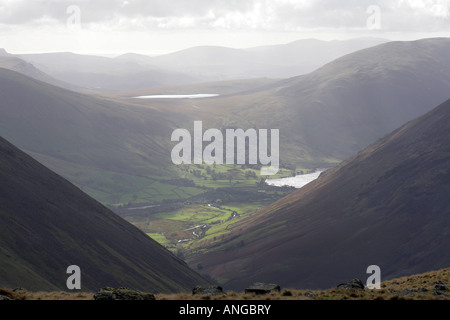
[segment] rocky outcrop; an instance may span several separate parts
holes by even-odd
[[[359,289],[364,290],[365,287],[363,283],[360,279],[352,279],[352,280],[342,283],[337,286],[337,288],[352,289]]]
[[[435,286],[434,289],[437,290],[443,291],[447,291],[449,290],[449,286],[445,285],[442,281],[439,281],[432,283],[436,285]]]
[[[98,290],[96,294],[94,294],[94,299],[97,300],[157,300],[153,294],[141,292],[130,289],[123,287],[113,288],[109,287],[105,287]]]
[[[223,293],[223,288],[219,286],[215,286],[205,287],[197,286],[193,289],[192,294],[195,295],[207,295],[211,296],[224,294]]]
[[[258,283],[254,283],[249,287],[245,289],[245,293],[265,294],[272,292],[280,292],[281,289],[279,285],[275,284]]]

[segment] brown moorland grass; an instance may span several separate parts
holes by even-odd
[[[263,295],[259,295],[240,292],[225,292],[220,295],[211,296],[207,295],[194,295],[190,293],[164,294],[156,294],[156,300],[271,300],[450,300],[450,268],[416,275],[408,276],[390,280],[381,283],[381,288],[372,290],[367,289],[361,290],[353,289],[333,288],[325,290],[313,290],[283,289],[279,292],[274,292]],[[0,289],[0,295],[6,296],[16,300],[94,300],[94,292],[32,292],[25,290]],[[447,290],[440,290],[436,289],[440,285],[447,286]]]

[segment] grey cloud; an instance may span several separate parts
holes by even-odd
[[[67,5],[66,7],[61,3],[56,2],[34,1],[16,1],[12,2],[8,1],[0,1],[0,23],[5,24],[22,24],[29,23],[42,18],[49,17],[53,17],[60,12],[60,17],[63,17],[63,13],[65,13]]]
[[[368,15],[366,11],[370,5],[379,5],[382,15],[383,27],[389,31],[427,30],[448,27],[450,17],[445,15],[450,4],[450,0],[425,0],[421,1],[405,0],[300,0],[296,1],[290,0],[97,0],[93,1],[81,0],[40,0],[30,1],[20,0],[12,2],[0,0],[0,24],[25,24],[35,22],[43,18],[49,18],[62,23],[66,21],[68,15],[66,11],[68,6],[75,5],[80,7],[83,23],[113,23],[117,20],[126,21],[121,26],[131,26],[136,20],[135,27],[144,26],[150,28],[185,28],[186,24],[179,21],[183,17],[193,18],[189,27],[198,28],[210,28],[223,26],[242,29],[251,28],[255,29],[286,30],[326,28],[364,28]]]
[[[244,11],[252,7],[254,1],[230,0],[174,0],[170,1],[164,0],[97,0],[93,1],[73,0],[42,0],[30,1],[20,0],[12,2],[0,0],[0,23],[13,24],[21,24],[34,21],[44,17],[49,17],[57,20],[64,21],[67,16],[66,10],[69,6],[74,5],[79,7],[83,16],[83,20],[87,22],[100,22],[116,17],[134,18],[141,17],[153,17],[157,18],[168,17],[179,17],[188,16],[197,17],[205,15],[210,11],[214,11],[217,15],[225,12]]]
[[[120,14],[128,16],[162,17],[203,16],[210,11],[214,11],[218,14],[231,11],[245,11],[252,8],[254,1],[230,0],[226,1],[220,0],[197,0],[183,1],[151,0],[153,1],[137,0],[133,1],[129,0],[127,5],[122,4],[120,10]]]
[[[333,1],[319,0],[313,2],[311,6],[296,8],[288,4],[282,4],[276,7],[276,16],[280,22],[293,28],[318,28],[316,27],[327,28],[353,27],[364,26],[367,18],[366,8],[374,2],[370,0],[362,1],[349,0],[351,1]]]

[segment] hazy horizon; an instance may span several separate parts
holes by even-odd
[[[249,48],[261,46],[284,44],[303,39],[315,39],[327,41],[361,38],[383,38],[391,41],[402,40],[408,41],[434,37],[450,37],[450,0],[400,0],[356,1],[349,0],[336,2],[332,1],[289,0],[213,1],[198,0],[188,3],[179,0],[165,1],[118,0],[112,1],[83,1],[79,0],[59,1],[12,1],[0,0],[0,47],[14,54],[61,52],[115,56],[127,53],[153,55],[166,54],[198,46],[220,46],[232,48]]]
[[[430,38],[439,38],[437,37],[426,37],[422,38],[420,37],[413,39],[400,39],[394,40],[386,38],[380,37],[351,37],[344,39],[331,39],[327,40],[316,38],[304,38],[286,42],[277,42],[269,43],[262,45],[253,46],[247,47],[233,47],[224,45],[202,44],[191,46],[189,46],[171,51],[166,51],[158,53],[149,52],[149,53],[144,52],[140,52],[130,51],[125,50],[122,52],[113,53],[111,52],[79,51],[34,51],[18,52],[14,52],[10,50],[6,47],[0,47],[0,49],[4,49],[8,54],[16,55],[35,54],[65,53],[71,53],[83,55],[87,55],[108,57],[112,58],[117,57],[128,54],[136,54],[150,56],[158,56],[163,55],[170,54],[198,47],[220,47],[234,49],[250,50],[256,48],[275,46],[282,45],[287,45],[294,42],[301,41],[315,40],[327,42],[340,41],[344,41],[377,39],[381,40],[390,41],[412,41],[425,39]],[[449,36],[444,38],[450,38],[450,34]]]

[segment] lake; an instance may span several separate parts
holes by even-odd
[[[299,175],[292,177],[276,179],[268,179],[265,181],[268,185],[281,187],[284,186],[292,186],[290,187],[300,188],[311,182],[315,180],[319,177],[321,173],[325,171],[324,169],[317,169],[314,173]]]
[[[219,94],[192,94],[188,95],[155,95],[139,96],[133,98],[142,99],[194,99],[207,98],[219,96]]]

